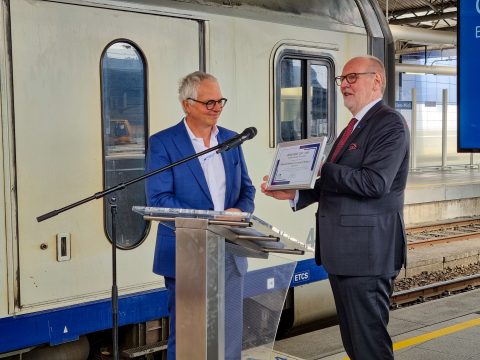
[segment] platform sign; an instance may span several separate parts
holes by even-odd
[[[458,55],[457,62],[458,66],[457,77],[457,89],[458,129],[457,148],[458,152],[480,152],[480,102],[478,92],[480,84],[480,4],[480,0],[458,0],[458,13],[459,11],[457,37]]]
[[[395,108],[398,110],[412,110],[412,101],[396,101],[395,104]]]

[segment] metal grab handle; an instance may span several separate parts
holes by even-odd
[[[272,241],[279,242],[280,240],[280,238],[269,235],[267,236],[262,236],[238,235],[237,234],[236,239],[241,240],[248,240],[267,241]]]
[[[145,215],[143,216],[144,220],[154,221],[165,222],[174,222],[175,220],[175,218],[163,217],[149,215]]]
[[[224,225],[231,226],[244,227],[248,227],[252,226],[252,223],[247,221],[236,221],[216,220],[209,220],[208,223],[214,225]]]
[[[237,227],[248,227],[252,226],[252,223],[247,221],[236,221],[216,220],[208,220],[208,223],[214,225],[239,226]],[[144,220],[152,221],[167,222],[175,222],[176,218],[177,217],[166,217],[149,215],[145,215],[143,216]]]
[[[266,252],[273,253],[291,254],[296,255],[304,255],[305,253],[305,251],[304,250],[296,249],[288,249],[270,248],[265,247],[261,249]]]

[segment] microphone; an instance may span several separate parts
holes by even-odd
[[[248,128],[247,128],[241,133],[224,142],[217,151],[217,153],[221,153],[222,152],[227,151],[242,144],[245,141],[251,139],[256,136],[258,130],[254,127],[250,127]]]

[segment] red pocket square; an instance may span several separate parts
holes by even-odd
[[[356,143],[353,143],[349,145],[348,150],[348,151],[355,150],[359,147],[358,146]]]

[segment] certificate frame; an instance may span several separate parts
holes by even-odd
[[[312,189],[318,176],[318,172],[321,164],[325,158],[324,154],[327,141],[327,137],[324,136],[307,139],[278,143],[267,183],[267,190],[302,189]]]

